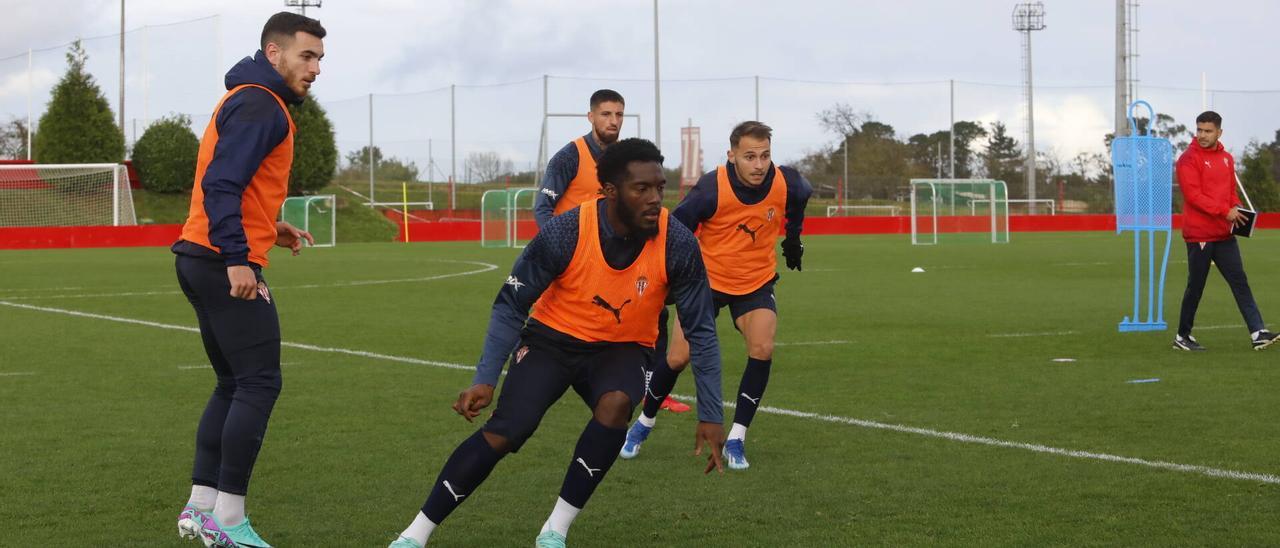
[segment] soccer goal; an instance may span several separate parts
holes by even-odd
[[[1007,188],[1003,181],[987,179],[911,179],[910,184],[911,234],[913,245],[933,245],[939,243],[939,234],[955,234],[959,233],[990,234],[990,243],[1009,243],[1009,212]]]
[[[0,226],[70,226],[103,225],[120,226],[137,224],[131,190],[126,166],[118,164],[14,164],[0,166]]]
[[[537,231],[533,211],[537,188],[526,187],[524,188],[499,189],[483,192],[481,200],[481,239],[482,247],[506,247],[523,248]]]
[[[300,196],[286,198],[281,208],[281,219],[305,231],[310,232],[315,240],[314,247],[334,247],[336,243],[336,197],[332,195],[316,195],[314,196]]]

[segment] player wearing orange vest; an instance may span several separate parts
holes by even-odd
[[[787,235],[781,245],[788,269],[800,270],[803,247],[800,240],[805,208],[813,188],[794,168],[774,165],[771,160],[771,127],[751,120],[738,125],[731,133],[727,163],[704,175],[672,214],[698,236],[717,312],[727,305],[736,326],[746,341],[748,359],[738,390],[734,421],[723,451],[730,469],[746,469],[745,435],[761,402],[770,374],[777,318],[773,286],[778,278],[776,244],[780,231]],[[650,399],[660,399],[669,395],[680,372],[689,364],[688,344],[680,335],[680,321],[675,322],[666,368],[656,367],[648,387]],[[641,415],[631,427],[620,456],[633,459],[654,426],[658,408],[647,401]]]
[[[261,272],[268,264],[267,255],[272,245],[290,248],[295,255],[312,235],[276,219],[288,189],[295,129],[286,104],[301,102],[319,73],[326,31],[317,20],[284,11],[269,18],[262,32],[260,52],[235,64],[224,78],[227,91],[214,110],[200,145],[189,213],[179,241],[172,246],[179,283],[196,314],[205,351],[218,380],[197,427],[191,495],[177,522],[180,536],[201,539],[208,545],[256,547],[269,546],[252,528],[243,508],[249,482],[273,406],[281,390],[280,331],[276,305]]]
[[[587,117],[592,126],[591,132],[572,141],[555,154],[548,163],[546,172],[535,202],[535,221],[540,228],[554,217],[599,197],[600,184],[596,176],[596,161],[605,149],[618,139],[624,119],[625,99],[617,92],[608,88],[595,91],[590,98],[590,108]],[[682,413],[691,410],[688,405],[668,397],[663,400],[660,408]],[[665,362],[667,337],[662,337],[654,354],[656,363]],[[664,308],[660,320],[664,331],[669,316]],[[647,379],[655,365],[651,363],[646,368]]]
[[[604,198],[589,201],[547,222],[519,256],[494,302],[485,343],[472,386],[460,393],[453,409],[470,422],[490,404],[505,360],[511,361],[496,408],[483,427],[460,444],[446,462],[419,514],[391,546],[395,548],[421,548],[437,525],[474,492],[504,456],[517,451],[533,433],[545,413],[571,386],[593,412],[574,448],[555,507],[536,540],[537,546],[564,546],[568,528],[612,466],[625,439],[627,424],[646,387],[643,371],[658,337],[658,315],[671,295],[695,356],[699,421],[695,443],[711,450],[706,470],[719,469],[723,436],[719,349],[715,331],[711,292],[695,237],[683,224],[671,221],[661,202],[665,183],[660,152],[650,141],[628,138],[605,149],[597,165]]]
[[[597,178],[596,162],[605,149],[617,141],[624,121],[625,100],[618,92],[608,89],[599,89],[591,95],[587,118],[593,129],[588,133],[568,143],[549,160],[534,206],[535,220],[540,229],[554,217],[600,196],[600,182]]]

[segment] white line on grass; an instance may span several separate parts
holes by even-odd
[[[1065,449],[1037,444],[1009,441],[960,433],[794,410],[765,406],[757,409],[765,413],[846,425],[945,439],[958,442],[1023,450],[1052,455],[1134,465],[1179,472],[1199,474],[1210,477],[1250,481],[1280,485],[1280,476],[1152,460],[1086,451]],[[474,366],[370,352],[297,343],[282,342],[283,346],[301,349],[358,356],[389,361],[469,371],[474,370]],[[0,305],[23,309],[167,329],[192,332],[198,332],[197,328],[69,310],[0,301]],[[673,394],[675,398],[690,402],[695,401],[692,397]],[[725,402],[723,407],[734,408],[733,402]]]
[[[432,261],[439,262],[478,265],[482,268],[462,272],[422,277],[375,280],[362,280],[343,282],[289,286],[274,286],[270,289],[276,291],[282,290],[349,287],[402,283],[423,282],[482,273],[498,269],[497,265],[481,262],[437,259]],[[172,295],[177,295],[183,292],[176,290],[161,290],[159,291],[139,291],[106,293],[17,296],[6,296],[2,298],[9,300],[32,300],[121,297]]]
[[[815,345],[827,345],[848,344],[852,341],[840,340],[827,340],[825,341],[811,341],[789,342],[775,342],[773,346],[792,346]]]
[[[377,359],[422,365],[428,365],[453,369],[468,370],[474,370],[474,366],[406,357],[402,357],[364,351],[338,348],[325,347],[301,343],[282,341],[281,345],[285,347],[324,352],[352,355]],[[0,301],[0,305],[29,310],[62,314],[78,317],[119,322],[129,324],[173,330],[198,333],[199,329],[194,327],[175,325],[71,310]]]
[[[35,375],[37,372],[0,372],[0,377],[28,376]]]
[[[988,337],[997,338],[1039,337],[1044,336],[1062,336],[1079,334],[1079,331],[1060,331],[1056,332],[1023,333],[1013,333],[991,334],[987,335]]]
[[[207,364],[200,365],[187,365],[177,366],[178,370],[203,370],[211,369],[211,365]],[[297,365],[301,362],[282,362],[280,365],[282,366],[291,365]]]

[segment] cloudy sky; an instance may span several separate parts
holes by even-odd
[[[759,75],[759,118],[775,127],[775,152],[785,162],[836,140],[817,123],[816,112],[842,102],[895,127],[901,136],[946,129],[949,113],[949,80],[954,80],[956,119],[1005,122],[1021,140],[1021,41],[1010,25],[1014,2],[985,0],[868,2],[857,0],[659,0],[662,140],[671,165],[678,164],[679,127],[691,122],[703,130],[703,148],[709,161],[722,159],[728,131],[735,122],[755,117]],[[549,111],[580,114],[592,90],[610,86],[628,97],[627,134],[654,138],[653,2],[647,0],[329,0],[308,11],[328,28],[323,72],[312,91],[333,117],[343,152],[369,142],[371,94],[374,141],[388,153],[425,165],[432,159],[445,176],[451,169],[451,84],[459,176],[466,153],[496,150],[526,168],[536,159],[542,119],[545,74]],[[1280,1],[1242,0],[1214,4],[1185,0],[1153,0],[1142,4],[1138,19],[1138,95],[1186,124],[1201,110],[1201,73],[1208,75],[1208,105],[1224,114],[1225,143],[1238,152],[1249,139],[1271,140],[1280,124],[1280,90],[1280,74],[1268,69],[1275,51],[1270,28],[1280,17]],[[225,0],[217,4],[179,1],[128,0],[126,4],[126,117],[131,127],[170,113],[187,113],[201,128],[221,91],[221,76],[232,63],[255,50],[262,23],[284,0]],[[1033,35],[1037,145],[1065,159],[1079,152],[1103,152],[1102,135],[1113,127],[1114,0],[1047,0],[1046,29]],[[118,1],[0,0],[0,118],[26,117],[29,96],[37,119],[63,67],[66,42],[85,37],[92,71],[115,108],[118,98]],[[552,151],[586,129],[584,121],[557,117],[548,123]],[[35,50],[28,73],[27,48]]]

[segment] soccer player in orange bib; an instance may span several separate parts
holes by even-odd
[[[734,421],[723,451],[729,468],[741,471],[750,467],[745,455],[745,437],[764,394],[770,373],[777,319],[774,285],[778,279],[775,244],[786,217],[783,253],[788,268],[800,271],[803,246],[799,239],[811,186],[794,168],[773,165],[771,158],[771,127],[751,120],[738,125],[731,131],[727,163],[703,175],[674,211],[672,216],[697,233],[714,298],[716,312],[727,306],[738,330],[746,341],[748,361],[738,388]],[[654,368],[642,414],[630,428],[620,456],[633,459],[656,423],[657,407],[650,402],[668,397],[680,372],[689,364],[688,342],[680,335],[680,321],[673,326],[667,367]]]
[[[297,256],[304,240],[313,242],[311,235],[276,219],[287,192],[294,153],[295,127],[285,104],[302,102],[319,74],[326,30],[317,21],[288,11],[273,15],[263,27],[259,52],[238,62],[225,76],[226,93],[213,112],[200,145],[188,216],[179,239],[172,247],[180,286],[195,311],[203,344],[217,381],[197,427],[190,499],[178,517],[178,533],[185,538],[200,538],[207,546],[238,547],[268,547],[251,525],[244,508],[250,480],[271,413],[282,387],[280,363],[281,339],[276,304],[261,271],[268,266],[267,254],[273,246],[288,247]]]
[[[551,158],[535,201],[535,221],[540,229],[554,217],[572,209],[587,201],[598,199],[601,187],[597,174],[596,163],[603,151],[618,140],[625,117],[625,101],[621,94],[611,89],[599,89],[590,96],[587,118],[592,128],[590,132],[567,144]],[[656,364],[665,364],[667,352],[665,330],[669,315],[664,307],[659,319],[663,327],[653,360],[646,368],[646,380]],[[677,413],[690,411],[689,405],[667,397],[661,402],[661,408]]]
[[[539,547],[563,547],[569,527],[614,463],[624,442],[628,423],[645,390],[644,364],[649,361],[658,335],[658,317],[670,293],[695,357],[699,423],[695,436],[696,447],[710,449],[706,471],[720,468],[723,439],[719,352],[711,291],[695,237],[683,224],[671,221],[661,202],[665,183],[660,152],[650,141],[626,138],[605,150],[596,166],[604,198],[590,200],[548,221],[520,255],[494,301],[483,351],[471,387],[461,392],[452,408],[470,422],[490,405],[504,362],[510,357],[509,370],[493,413],[482,427],[460,444],[445,463],[422,509],[391,548],[422,548],[437,525],[471,496],[504,456],[518,451],[535,431],[545,413],[571,386],[592,412],[570,456],[558,500],[535,541]]]

